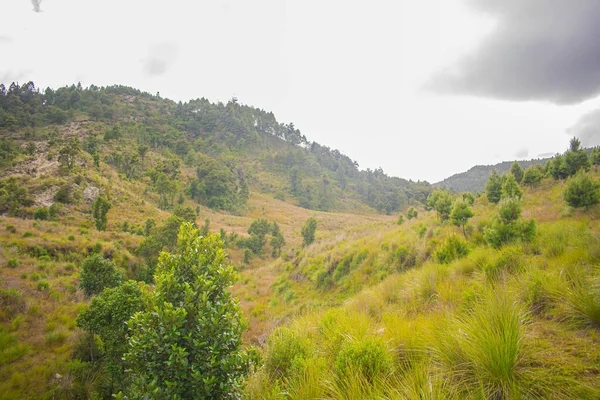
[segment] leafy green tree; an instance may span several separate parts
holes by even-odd
[[[76,160],[77,156],[82,152],[81,145],[77,137],[71,137],[65,145],[60,149],[59,154],[58,160],[62,168],[63,168],[69,171],[72,171],[75,165]]]
[[[539,165],[534,165],[529,167],[525,170],[522,182],[525,185],[534,186],[540,183],[543,177],[543,173]]]
[[[452,224],[461,228],[464,235],[466,238],[466,232],[465,227],[469,219],[473,217],[474,213],[468,203],[462,200],[460,200],[455,202],[454,207],[450,215],[450,220]]]
[[[569,150],[565,153],[564,158],[566,168],[568,176],[572,176],[582,169],[586,171],[590,170],[590,161],[587,154],[584,150],[580,148],[581,142],[575,137],[573,137],[570,142],[570,146]]]
[[[303,238],[303,246],[307,246],[313,243],[315,239],[316,230],[318,225],[317,221],[314,217],[310,217],[303,226],[301,230],[301,234]]]
[[[144,230],[144,234],[145,236],[149,236],[152,235],[153,232],[155,227],[156,227],[156,223],[154,219],[147,219],[145,222]]]
[[[257,219],[252,222],[247,232],[251,235],[247,241],[247,245],[254,254],[261,254],[264,247],[267,241],[266,236],[271,230],[271,224],[265,219]]]
[[[549,161],[546,168],[548,172],[555,180],[564,179],[569,176],[569,171],[566,164],[564,156],[560,155],[556,155],[554,158]]]
[[[96,254],[88,257],[84,260],[81,269],[79,284],[87,297],[99,294],[106,288],[114,287],[120,285],[122,282],[123,278],[121,274],[116,268],[112,261],[104,258],[101,254]]]
[[[515,221],[519,219],[521,215],[521,203],[519,199],[514,197],[509,197],[501,201],[499,208],[499,218],[503,223],[508,224]]]
[[[289,174],[289,178],[291,190],[294,195],[298,195],[300,193],[302,184],[302,174],[300,169],[296,166],[295,166],[290,169]]]
[[[126,323],[133,314],[143,310],[142,292],[138,283],[134,281],[129,281],[117,287],[104,289],[100,295],[93,298],[89,305],[81,311],[76,320],[77,326],[93,335],[97,335],[102,340],[104,352],[103,357],[105,370],[109,379],[109,383],[106,394],[107,398],[127,387],[125,365],[122,359],[128,348],[129,331]]]
[[[511,165],[511,166],[509,170],[510,174],[514,177],[515,181],[520,184],[523,178],[524,172],[523,168],[521,167],[519,163],[515,161]]]
[[[585,207],[586,211],[591,206],[597,204],[600,200],[600,184],[592,180],[588,174],[583,172],[580,172],[568,180],[563,196],[568,205],[575,208]]]
[[[485,230],[484,237],[487,243],[493,247],[498,248],[504,244],[518,240],[525,242],[530,242],[535,236],[537,232],[536,220],[520,221],[521,213],[521,201],[513,197],[504,199],[500,202],[498,216],[495,217],[492,225]]]
[[[501,200],[502,194],[502,190],[503,180],[494,169],[488,179],[485,186],[486,195],[489,201],[496,204]]]
[[[177,240],[177,236],[181,226],[185,221],[181,218],[175,215],[171,215],[165,222],[158,230],[156,237],[167,249],[172,250],[176,249]]]
[[[523,193],[516,180],[512,174],[509,174],[505,179],[502,188],[502,198],[512,198],[512,197],[520,199],[522,198]]]
[[[282,247],[286,244],[285,239],[276,221],[274,221],[272,225],[271,235],[272,235],[270,244],[272,248],[272,258],[279,257]]]
[[[10,215],[17,215],[21,207],[26,207],[33,204],[33,200],[28,191],[16,178],[9,178],[8,179],[0,183],[0,212],[8,211]]]
[[[108,200],[101,196],[98,196],[93,204],[93,217],[95,221],[95,225],[98,231],[105,231],[107,224],[107,214],[111,207],[111,204]]]
[[[464,192],[463,194],[462,192],[462,200],[468,204],[469,206],[473,206],[475,202],[475,197],[472,193],[468,192]]]
[[[450,214],[452,210],[452,197],[447,191],[439,189],[435,189],[427,199],[427,207],[436,211],[439,220],[443,222],[449,219]]]
[[[195,224],[196,218],[197,216],[193,208],[189,206],[186,207],[179,205],[173,210],[173,215],[179,217],[185,221],[185,222],[189,222]]]
[[[178,236],[178,251],[174,253],[161,253],[155,277],[156,285],[148,300],[149,308],[143,312],[137,313],[127,322],[130,330],[129,349],[124,358],[131,366],[135,381],[131,391],[133,398],[175,399],[219,399],[235,396],[243,370],[244,358],[240,349],[244,327],[239,306],[228,290],[237,277],[233,267],[227,264],[221,241],[217,235],[210,234],[201,238],[191,224],[183,223]]]

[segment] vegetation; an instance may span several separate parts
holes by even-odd
[[[386,176],[381,170],[363,171],[343,154],[307,140],[294,125],[277,123],[273,114],[232,101],[213,104],[202,98],[181,104],[124,87],[68,87],[39,93],[33,85],[0,89],[0,167],[5,174],[0,182],[0,259],[0,398],[8,398],[298,398],[597,399],[600,395],[597,375],[599,310],[597,261],[600,254],[598,204],[582,203],[596,195],[599,173],[575,139],[562,155],[543,165],[515,167],[497,168],[491,193],[458,193]],[[81,145],[70,169],[59,153],[76,137]]]

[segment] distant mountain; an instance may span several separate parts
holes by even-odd
[[[515,161],[506,161],[493,165],[481,165],[475,166],[467,171],[453,175],[443,180],[432,185],[434,187],[439,187],[458,192],[479,192],[483,190],[490,174],[495,170],[500,174],[507,173],[511,165]],[[525,169],[532,165],[539,164],[544,165],[552,158],[543,158],[521,161],[517,161],[522,168]]]

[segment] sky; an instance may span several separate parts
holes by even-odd
[[[273,112],[280,122],[292,122],[310,140],[341,150],[365,168],[382,167],[388,175],[433,183],[477,165],[548,156],[566,150],[570,137],[578,136],[586,146],[600,145],[600,4],[598,0],[374,0],[370,1],[340,0],[102,0],[0,0],[0,83],[33,81],[39,88],[69,85],[80,82],[85,86],[123,84],[178,101],[204,97],[214,102],[238,98],[239,102]]]

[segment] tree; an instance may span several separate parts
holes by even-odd
[[[264,246],[266,243],[266,236],[271,230],[271,224],[265,219],[257,219],[252,222],[247,232],[251,235],[247,242],[247,245],[254,254],[261,254]]]
[[[589,206],[597,204],[600,200],[600,194],[599,190],[600,186],[597,182],[593,181],[587,173],[580,172],[576,175],[568,180],[563,196],[568,205],[575,208],[579,208],[583,207],[587,210]]]
[[[469,206],[473,206],[475,202],[475,197],[472,193],[468,192],[463,192],[462,195],[462,200],[468,204]]]
[[[78,137],[71,137],[65,145],[60,149],[59,154],[58,160],[62,167],[69,171],[73,170],[75,164],[76,158],[81,152],[81,146]]]
[[[291,191],[294,195],[298,195],[300,193],[302,180],[302,174],[300,169],[296,166],[295,166],[290,169],[289,174],[289,179],[290,183]]]
[[[281,248],[286,244],[285,239],[276,221],[274,221],[272,227],[271,236],[272,234],[271,242],[270,242],[272,249],[272,258],[278,257],[281,253]]]
[[[406,215],[409,220],[413,219],[414,218],[416,219],[418,215],[418,212],[415,207],[410,207],[407,211]]]
[[[238,387],[243,369],[244,358],[240,349],[244,327],[239,306],[228,290],[237,277],[233,267],[227,264],[221,241],[217,235],[210,234],[203,237],[188,223],[183,223],[178,236],[178,251],[174,253],[161,253],[155,276],[156,285],[148,300],[149,308],[145,311],[134,314],[128,323],[130,331],[129,348],[125,358],[131,367],[135,380],[132,391],[138,398],[177,399],[218,399],[232,396]]]
[[[88,307],[81,311],[76,320],[77,326],[89,332],[92,336],[97,335],[102,340],[104,351],[103,357],[105,365],[104,367],[109,379],[108,397],[126,388],[126,383],[122,380],[128,375],[125,375],[125,365],[122,359],[124,354],[127,350],[129,335],[126,323],[134,313],[142,311],[142,292],[138,283],[134,281],[128,281],[122,285],[112,288],[105,288],[100,295],[93,298]]]
[[[502,194],[502,189],[503,179],[499,176],[495,170],[493,170],[486,183],[485,188],[486,194],[489,201],[496,204],[501,200]]]
[[[193,208],[189,206],[185,206],[179,205],[173,210],[173,215],[174,215],[182,219],[187,222],[189,222],[195,224],[196,218],[197,216]]]
[[[590,160],[592,165],[600,165],[600,148],[596,147],[597,148],[592,149]]]
[[[580,148],[581,142],[575,137],[573,137],[570,142],[570,147],[568,151],[564,154],[564,160],[568,176],[572,176],[582,169],[586,171],[590,170],[590,161],[587,154],[584,150]]]
[[[502,186],[502,198],[509,198],[514,197],[520,199],[522,198],[523,193],[516,180],[512,174],[508,174]]]
[[[315,239],[315,235],[318,223],[314,217],[310,217],[303,226],[301,230],[301,234],[303,238],[303,246],[307,246],[313,243]]]
[[[540,183],[542,179],[543,174],[539,165],[534,165],[529,167],[525,170],[522,182],[525,185],[534,186]]]
[[[101,293],[106,288],[118,286],[123,280],[121,273],[116,268],[112,261],[104,258],[101,254],[96,254],[86,258],[83,262],[80,275],[80,282],[79,284],[87,297]]]
[[[439,220],[444,221],[448,220],[452,209],[452,197],[447,191],[439,189],[435,189],[427,199],[427,207],[436,211]]]
[[[93,217],[95,220],[95,225],[98,231],[105,231],[107,224],[107,214],[111,207],[111,203],[106,199],[104,197],[98,196],[93,204]]]
[[[450,215],[450,220],[452,224],[462,228],[463,233],[466,238],[466,233],[465,226],[469,219],[473,217],[474,214],[468,203],[462,200],[458,200],[460,201],[455,202],[454,207]]]
[[[519,165],[520,164],[516,161],[512,163],[509,171],[512,176],[514,177],[516,182],[519,183],[522,181],[524,172],[523,168]]]

